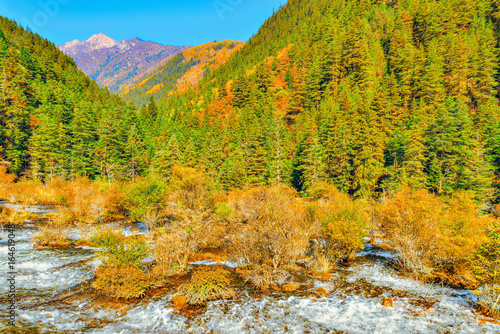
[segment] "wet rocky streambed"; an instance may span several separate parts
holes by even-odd
[[[167,287],[149,294],[145,299],[128,303],[116,301],[93,294],[89,286],[99,262],[95,257],[94,249],[86,247],[62,250],[48,249],[35,249],[30,240],[37,229],[28,223],[16,229],[16,263],[17,275],[16,280],[18,317],[16,330],[7,325],[7,283],[3,284],[4,292],[0,298],[0,333],[252,333],[500,333],[500,322],[487,318],[476,311],[477,298],[472,292],[425,284],[398,275],[392,267],[396,255],[372,245],[367,245],[365,250],[358,253],[355,259],[347,265],[337,267],[329,279],[311,277],[297,269],[297,276],[303,279],[301,290],[289,293],[277,291],[258,292],[247,285],[239,288],[240,293],[235,299],[211,302],[205,307],[176,310],[171,302],[176,289]],[[7,232],[3,230],[0,236],[1,263],[0,268],[1,277],[7,278],[8,266]],[[125,226],[126,233],[131,233],[132,226]],[[207,261],[196,265],[214,263]]]

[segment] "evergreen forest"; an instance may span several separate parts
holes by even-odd
[[[460,189],[474,191],[480,201],[498,201],[500,168],[500,115],[498,86],[500,2],[494,0],[410,1],[348,0],[292,0],[271,16],[254,36],[224,64],[206,73],[200,85],[185,92],[179,92],[157,102],[151,96],[139,110],[94,83],[78,70],[71,59],[58,51],[53,44],[3,17],[0,22],[0,64],[2,71],[2,93],[0,113],[2,154],[9,163],[10,171],[21,177],[45,180],[57,176],[69,179],[79,176],[120,180],[148,174],[168,177],[172,166],[178,164],[204,170],[225,190],[257,185],[287,184],[305,194],[318,180],[333,183],[342,191],[358,197],[370,197],[404,187],[427,190],[440,195],[449,195]],[[171,60],[178,63],[182,55]]]
[[[10,283],[22,298],[1,300],[0,315],[0,332],[37,332],[136,333],[139,327],[145,333],[283,333],[337,332],[380,333],[416,332],[499,333],[500,324],[500,0],[287,0],[247,42],[216,41],[186,49],[115,94],[96,84],[50,41],[0,15],[0,219],[5,265],[0,267],[17,285]]]

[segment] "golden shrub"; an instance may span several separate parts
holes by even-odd
[[[437,246],[435,262],[442,262],[442,266],[449,266],[464,265],[466,258],[470,256],[486,238],[486,231],[492,222],[492,218],[484,216],[481,217],[477,215],[479,210],[478,206],[474,199],[475,194],[471,192],[459,191],[446,201],[446,209],[440,220],[439,233],[439,241]]]
[[[110,227],[101,227],[96,229],[91,237],[92,244],[100,248],[97,253],[98,258],[107,266],[114,267],[120,267],[139,266],[141,262],[149,256],[150,251],[144,236],[142,235],[135,235],[128,237],[124,235],[121,229]]]
[[[416,191],[405,190],[396,194],[382,205],[381,211],[383,228],[394,248],[399,254],[402,268],[416,277],[424,277],[439,274],[441,278],[463,284],[469,275],[468,258],[484,240],[487,227],[491,222],[491,218],[478,216],[478,207],[473,198],[473,194],[466,192],[458,192],[446,201],[424,190]]]
[[[484,313],[496,319],[500,319],[500,286],[497,285],[492,287],[486,288],[482,291],[478,292],[479,296],[479,303]]]
[[[33,214],[29,212],[24,210],[20,210],[12,208],[7,207],[3,207],[1,208],[0,209],[0,222],[3,223],[13,224],[16,225],[25,223],[28,219],[32,218]]]
[[[493,216],[496,218],[500,218],[500,204],[498,204],[493,207]]]
[[[307,263],[307,268],[312,272],[316,274],[325,274],[329,272],[331,268],[332,264],[329,258],[323,254],[317,252],[314,256],[312,260]]]
[[[213,182],[207,175],[192,168],[179,166],[172,167],[169,189],[169,199],[181,206],[190,210],[204,210],[212,207],[214,202],[213,189]]]
[[[155,287],[162,286],[165,280],[162,274],[158,269],[152,268],[142,268],[137,265],[128,265],[115,267],[109,266],[100,266],[96,272],[96,278],[92,285],[93,288],[106,295],[128,300],[143,297],[146,291]]]
[[[174,272],[182,271],[186,268],[188,259],[194,255],[199,249],[207,247],[221,247],[226,241],[226,225],[215,210],[213,188],[212,182],[204,173],[198,172],[191,168],[175,166],[172,169],[168,198],[169,203],[162,208],[162,214],[170,219],[164,222],[164,226],[156,230],[153,235],[153,252],[155,259],[164,272],[170,274]]]
[[[400,265],[403,270],[415,276],[428,275],[432,272],[432,260],[436,252],[439,241],[440,218],[444,212],[444,207],[443,203],[440,199],[424,190],[417,191],[413,192],[408,189],[397,193],[382,206],[381,211],[383,230],[390,239],[395,250],[399,255]]]
[[[231,286],[232,282],[232,274],[228,270],[221,266],[201,266],[193,272],[189,283],[184,284],[179,287],[179,293],[184,296],[190,305],[202,305],[212,300],[233,298],[236,294],[236,290]]]
[[[184,270],[187,264],[187,261],[191,254],[194,254],[194,247],[190,244],[190,240],[184,240],[185,235],[174,232],[166,231],[163,227],[155,231],[153,245],[153,256],[159,268],[167,275],[173,274]]]
[[[92,182],[86,178],[80,178],[70,181],[59,178],[53,178],[45,183],[38,181],[22,181],[15,183],[10,183],[6,186],[0,182],[0,189],[3,195],[0,195],[10,202],[24,205],[43,204],[60,206],[60,211],[63,211],[67,222],[80,222],[95,223],[99,222],[104,215],[111,212],[116,212],[124,209],[124,196],[118,184],[110,184],[99,182]]]
[[[191,212],[183,214],[182,217],[171,222],[165,227],[157,229],[153,236],[153,255],[159,266],[167,275],[173,273],[185,270],[189,258],[194,255],[203,239],[203,234],[210,229],[206,227],[210,224],[204,219],[206,218],[202,213]]]
[[[0,199],[4,200],[8,199],[8,191],[7,191],[11,186],[16,178],[15,175],[9,174],[7,171],[7,167],[3,166],[0,166]]]
[[[93,288],[104,293],[118,298],[129,299],[142,297],[147,290],[154,287],[163,285],[165,280],[165,276],[160,267],[145,266],[141,263],[149,254],[149,249],[143,235],[137,235],[126,237],[120,229],[109,227],[97,229],[91,237],[92,244],[100,248],[97,254],[99,259],[105,264],[96,269],[96,279],[93,283]]]
[[[285,270],[278,268],[274,268],[270,266],[266,265],[254,265],[248,275],[247,281],[251,281],[254,286],[261,289],[274,285],[280,286],[285,284],[290,276],[290,274]]]
[[[307,221],[304,206],[293,189],[283,186],[271,188],[260,187],[250,189],[246,191],[236,191],[230,194],[229,203],[233,208],[233,219],[240,224],[231,232],[232,256],[237,261],[243,258],[246,265],[267,265],[275,269],[282,265],[291,264],[304,256],[308,247],[311,230],[311,223]]]
[[[60,224],[55,225],[57,226],[47,226],[40,228],[39,232],[33,236],[32,241],[37,247],[62,248],[69,247],[74,243],[70,238],[68,231]]]
[[[61,182],[54,180],[47,184],[47,187],[55,189],[55,195],[59,203],[63,207],[71,221],[76,221],[88,223],[98,223],[107,213],[116,212],[123,209],[123,194],[119,189],[119,184],[107,184],[100,182],[92,182],[85,178],[81,178],[68,182]]]
[[[471,257],[470,263],[472,267],[472,272],[478,286],[482,286],[481,291],[476,291],[479,295],[479,304],[483,306],[484,311],[493,317],[500,318],[500,226],[497,220],[488,231],[485,240]]]
[[[368,218],[360,204],[345,194],[333,191],[330,185],[327,198],[319,200],[317,207],[317,217],[323,233],[326,239],[324,241],[324,247],[329,257],[334,263],[342,260],[354,254],[355,252],[364,248],[364,239],[368,230]]]
[[[312,199],[319,200],[321,199],[326,200],[334,200],[338,198],[339,197],[343,197],[344,195],[338,189],[335,185],[325,182],[317,182],[312,188],[308,190],[308,194]]]
[[[298,284],[291,283],[289,284],[285,284],[282,288],[283,291],[286,292],[292,292],[296,291],[300,289],[300,285]]]

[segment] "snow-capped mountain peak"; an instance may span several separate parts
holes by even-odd
[[[118,44],[118,42],[111,38],[101,33],[91,36],[86,42],[91,45],[92,45],[93,49],[100,49],[113,47],[114,45]]]

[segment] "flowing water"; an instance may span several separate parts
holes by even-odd
[[[167,293],[139,303],[110,308],[108,303],[97,303],[89,296],[75,292],[85,287],[99,264],[92,249],[50,250],[34,248],[30,240],[35,230],[28,225],[16,231],[17,249],[16,259],[17,273],[16,283],[18,312],[16,333],[255,333],[500,333],[500,325],[485,318],[475,312],[477,297],[468,290],[458,290],[425,284],[398,276],[391,266],[396,254],[368,245],[349,266],[339,267],[328,281],[310,279],[305,292],[288,294],[269,292],[261,296],[245,290],[234,300],[210,302],[203,312],[191,317],[186,317],[172,308],[172,294]],[[0,276],[7,277],[7,234],[4,230],[0,237]],[[0,333],[15,333],[7,324],[7,297],[3,292],[0,302]],[[393,298],[394,307],[382,306],[383,298]],[[317,293],[318,288],[323,288],[331,292],[323,297]],[[213,264],[209,261],[201,264]]]

